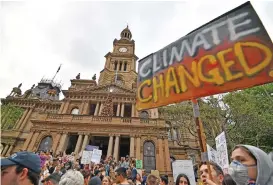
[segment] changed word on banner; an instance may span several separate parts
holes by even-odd
[[[270,38],[257,14],[250,3],[251,2],[247,2],[190,33],[160,50],[147,56],[139,61],[138,70],[137,95],[137,109],[140,110],[158,107],[174,103],[206,96],[247,88],[267,83],[273,82],[273,45]]]

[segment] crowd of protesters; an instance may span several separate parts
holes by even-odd
[[[169,179],[167,175],[157,176],[152,174],[148,174],[143,170],[137,170],[135,164],[135,160],[127,156],[121,158],[117,163],[111,155],[99,163],[81,164],[81,159],[73,154],[69,155],[64,155],[60,153],[54,156],[51,151],[35,153],[23,151],[11,155],[10,157],[1,159],[1,184],[4,185],[88,185],[166,185],[170,184]],[[205,163],[201,163],[199,167],[199,171],[201,183],[205,185],[273,185],[273,163],[270,157],[263,151],[257,147],[246,145],[237,145],[234,149],[231,156],[231,162],[228,175],[224,173],[220,166],[213,162]],[[188,175],[180,173],[173,184],[178,185],[191,185]]]

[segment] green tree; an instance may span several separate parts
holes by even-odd
[[[224,103],[227,105],[228,117],[229,124],[228,127],[228,134],[233,144],[248,144],[256,146],[266,151],[270,151],[273,145],[272,134],[273,136],[273,83],[247,89],[242,91],[238,91],[227,94],[223,99]]]
[[[15,127],[17,121],[20,119],[24,112],[24,109],[20,107],[15,106],[11,104],[6,104],[8,105],[1,105],[1,129],[7,129],[7,130],[11,129]]]

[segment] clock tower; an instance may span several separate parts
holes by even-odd
[[[113,83],[117,84],[129,89],[133,89],[133,87],[136,82],[137,77],[136,68],[136,61],[138,58],[135,54],[135,42],[132,38],[132,34],[128,27],[128,26],[121,32],[120,36],[120,40],[116,39],[113,42],[113,50],[112,52],[108,52],[105,56],[106,60],[104,68],[100,73],[99,81],[99,85],[104,85],[108,84]]]

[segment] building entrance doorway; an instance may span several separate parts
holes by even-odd
[[[119,157],[126,157],[126,155],[129,155],[130,151],[130,138],[125,136],[123,137],[121,137],[120,140],[119,155]]]
[[[102,151],[102,157],[100,158],[104,159],[105,159],[105,158],[107,154],[108,145],[109,141],[109,137],[99,136],[95,136],[90,140],[92,141],[88,144],[95,146],[98,146],[100,151],[101,149]]]
[[[75,151],[75,148],[77,143],[78,135],[70,135],[68,139],[67,147],[65,151],[67,153],[65,154],[70,154]]]

